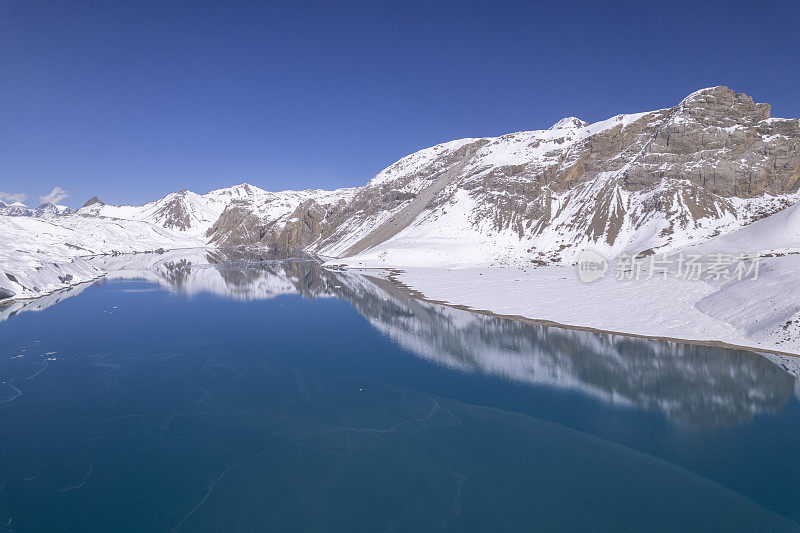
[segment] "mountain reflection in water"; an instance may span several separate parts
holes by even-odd
[[[793,377],[771,361],[752,352],[663,341],[526,323],[460,310],[411,298],[408,293],[385,280],[349,271],[330,271],[311,258],[289,258],[241,252],[197,250],[184,250],[165,253],[93,258],[108,273],[107,279],[144,279],[185,294],[209,293],[242,300],[266,299],[285,294],[299,294],[309,299],[334,297],[346,300],[378,330],[416,356],[459,371],[497,376],[521,384],[576,390],[608,403],[664,413],[673,423],[706,428],[731,427],[752,420],[756,413],[778,411],[798,388]],[[0,310],[0,321],[24,311],[44,309],[84,290],[88,284],[30,301],[19,302]]]

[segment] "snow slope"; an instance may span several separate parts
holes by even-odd
[[[0,216],[0,289],[6,297],[29,298],[43,295],[63,287],[91,280],[102,276],[105,272],[86,262],[88,257],[104,254],[122,254],[165,249],[186,248],[204,246],[204,241],[182,235],[147,222],[68,215],[56,219]]]
[[[800,313],[795,294],[786,289],[799,281],[797,273],[800,262],[793,257],[791,262],[768,261],[765,272],[758,281],[749,280],[716,287],[706,282],[656,278],[636,283],[608,278],[589,284],[580,281],[571,266],[548,266],[528,270],[512,267],[424,268],[416,267],[406,269],[396,275],[397,280],[431,300],[512,317],[519,317],[573,327],[705,343],[718,342],[760,350],[771,350],[800,354]],[[800,359],[791,357],[788,361],[796,375],[800,370]],[[782,327],[791,320],[791,330]]]

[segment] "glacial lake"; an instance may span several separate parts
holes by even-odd
[[[520,323],[419,301],[387,282],[352,272],[327,271],[309,259],[287,260],[199,251],[98,259],[114,274],[97,282],[0,310],[0,530],[19,531],[387,531],[659,530],[800,531],[800,386],[782,367],[755,353]]]

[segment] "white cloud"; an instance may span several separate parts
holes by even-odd
[[[50,203],[55,204],[69,196],[68,192],[64,189],[58,186],[56,186],[49,194],[45,196],[41,196],[39,199],[42,204]]]
[[[24,202],[28,195],[24,193],[9,193],[0,191],[0,201],[9,203],[20,202]]]

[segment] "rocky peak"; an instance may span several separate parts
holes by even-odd
[[[571,129],[582,128],[590,125],[586,122],[581,120],[573,116],[563,118],[548,129],[553,130]]]
[[[100,200],[97,196],[94,196],[86,202],[82,207],[88,207],[94,205],[102,206],[106,204]]]
[[[765,103],[755,103],[751,97],[744,93],[738,93],[724,86],[717,86],[696,91],[685,98],[679,105],[679,114],[692,118],[701,123],[707,123],[713,120],[726,123],[722,125],[751,125],[770,118],[771,106]]]

